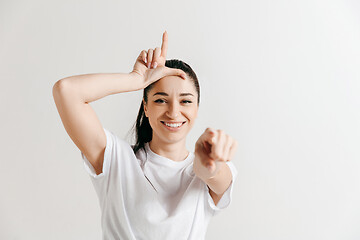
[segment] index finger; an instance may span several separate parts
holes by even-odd
[[[209,127],[207,128],[206,128],[205,132],[207,133],[206,135],[206,139],[211,145],[215,143],[214,141],[216,138],[217,131],[214,129]]]
[[[210,153],[212,149],[214,144],[214,140],[216,136],[216,131],[214,129],[210,128],[206,128],[205,132],[203,133],[199,139],[198,138],[197,144],[199,144],[203,145],[208,153]]]
[[[207,145],[207,153],[208,153],[210,158],[215,159],[214,156],[216,146],[217,132],[216,130],[211,128],[207,128],[205,131],[203,142],[204,145]],[[206,142],[207,144],[204,143]]]
[[[161,56],[165,58],[163,59],[166,59],[167,50],[168,46],[168,37],[167,32],[166,30],[163,34],[162,44],[161,49]]]

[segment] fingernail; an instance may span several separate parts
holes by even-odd
[[[156,68],[157,66],[157,62],[155,62],[153,68]]]
[[[147,63],[147,59],[145,58],[144,62]]]
[[[150,68],[150,63],[148,63],[147,66],[147,68]]]

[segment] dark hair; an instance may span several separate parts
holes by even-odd
[[[153,131],[151,127],[148,119],[145,114],[143,100],[141,103],[137,119],[132,129],[135,127],[135,133],[136,143],[132,147],[135,154],[138,150],[143,148],[145,152],[145,143],[152,141],[152,135]],[[192,81],[196,89],[198,96],[197,103],[199,106],[200,100],[200,89],[197,77],[195,73],[191,67],[186,63],[180,60],[176,59],[166,60],[165,65],[166,67],[180,69],[184,71],[188,75]],[[148,93],[153,87],[155,82],[145,87],[143,93],[143,98],[146,104],[148,101]]]

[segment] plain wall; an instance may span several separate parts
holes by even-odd
[[[0,3],[0,107],[1,111],[0,204],[0,239],[101,239],[100,210],[97,197],[89,177],[85,171],[80,152],[65,131],[52,96],[52,86],[58,80],[69,76],[90,73],[130,72],[139,53],[144,49],[160,47],[162,33],[167,29],[169,36],[168,59],[177,58],[189,63],[198,75],[201,91],[199,116],[187,142],[189,150],[193,151],[196,140],[207,127],[222,129],[239,142],[239,148],[232,161],[238,169],[231,205],[211,220],[206,239],[260,240],[296,240],[305,239],[350,240],[360,239],[360,111],[360,14],[360,1],[333,0],[275,1],[258,0],[250,1],[59,1],[2,1]],[[142,97],[142,91],[107,96],[91,104],[104,127],[125,139],[136,118]]]

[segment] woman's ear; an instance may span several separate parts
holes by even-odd
[[[147,114],[147,108],[146,103],[144,99],[142,99],[143,103],[144,111],[146,117],[148,117]]]

